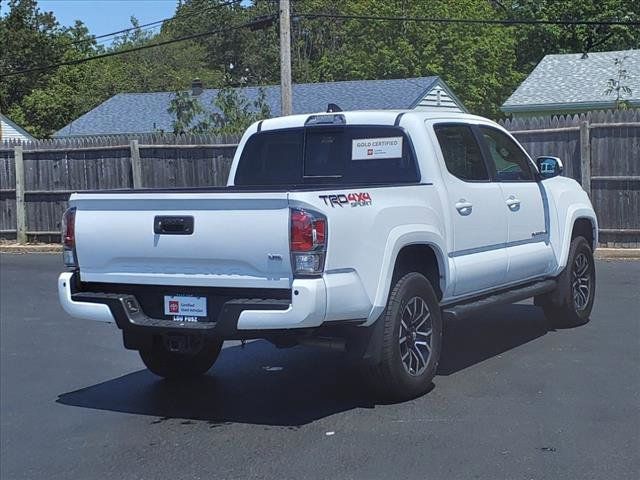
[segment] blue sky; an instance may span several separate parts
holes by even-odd
[[[130,17],[135,16],[141,24],[147,23],[173,16],[177,5],[177,0],[38,0],[39,8],[44,11],[52,11],[61,25],[72,26],[77,18],[87,25],[91,34],[99,35],[131,27]]]

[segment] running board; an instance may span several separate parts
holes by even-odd
[[[443,308],[443,316],[455,319],[459,319],[491,306],[497,305],[514,303],[528,298],[547,293],[555,289],[557,284],[556,280],[549,279],[499,293],[492,294],[475,300],[470,300],[456,305]]]

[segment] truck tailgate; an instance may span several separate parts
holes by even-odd
[[[289,252],[289,213],[287,193],[252,193],[246,192],[186,193],[136,193],[76,194],[71,197],[69,206],[76,207],[76,248],[81,280],[87,282],[254,288],[289,288],[292,276]],[[154,224],[161,217],[193,217],[193,230],[189,233],[154,233]]]

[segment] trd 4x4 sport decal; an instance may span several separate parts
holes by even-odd
[[[321,195],[318,197],[324,200],[325,205],[331,205],[332,209],[337,206],[342,207],[349,204],[351,207],[368,206],[372,206],[372,200],[370,194],[367,192],[362,192],[360,193],[339,194]]]

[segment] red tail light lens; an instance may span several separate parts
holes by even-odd
[[[313,249],[313,219],[305,210],[291,210],[291,252],[304,251],[309,251]]]
[[[77,267],[75,248],[75,226],[76,208],[73,207],[66,210],[62,219],[62,234],[63,254],[65,266]]]
[[[64,247],[69,248],[75,248],[75,220],[76,208],[70,208],[64,212],[62,223],[62,242]]]
[[[326,242],[326,219],[322,218],[323,219],[317,219],[313,221],[312,225],[314,237],[314,244],[325,247],[324,246]]]
[[[327,219],[321,214],[307,210],[301,209],[291,209],[291,216],[290,249],[292,253],[292,264],[294,273],[299,274],[314,275],[322,273],[324,266],[324,261],[326,249],[327,233]]]
[[[291,252],[305,252],[324,247],[326,242],[326,218],[322,217],[315,213],[303,210],[295,209],[291,209]]]

